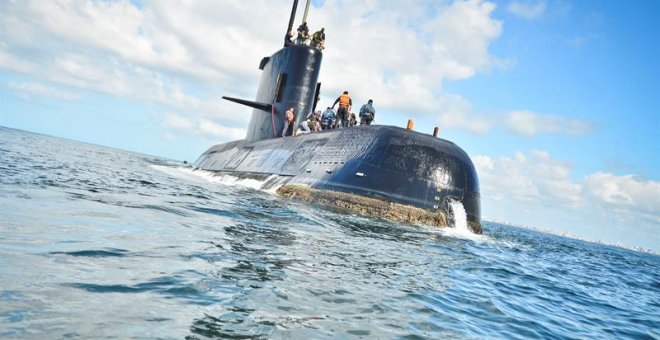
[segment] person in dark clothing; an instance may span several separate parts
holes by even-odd
[[[335,106],[339,102],[339,107],[337,113],[337,128],[341,124],[342,127],[347,127],[348,125],[349,115],[350,109],[352,105],[352,100],[349,95],[349,91],[344,91],[336,100],[332,106],[333,110]]]
[[[323,131],[328,130],[333,128],[334,122],[336,118],[336,117],[335,113],[331,107],[328,107],[322,115],[321,122],[321,127]]]
[[[309,39],[309,29],[306,22],[304,22],[298,27],[297,32],[297,44],[306,44]]]
[[[364,104],[361,108],[359,113],[360,119],[360,125],[370,125],[372,122],[375,116],[375,110],[373,107],[373,100],[369,99],[367,104]]]
[[[291,30],[291,31],[287,33],[285,40],[285,44],[288,45],[294,44],[294,34],[295,34],[293,30]]]

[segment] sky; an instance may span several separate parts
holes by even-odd
[[[314,1],[307,20],[312,31],[326,27],[326,47],[320,77],[322,84],[321,108],[330,105],[342,91],[349,90],[356,107],[373,98],[376,111],[375,124],[403,126],[412,117],[417,131],[429,133],[438,125],[441,137],[459,144],[472,158],[480,180],[483,219],[531,227],[609,243],[641,247],[660,252],[660,1],[467,0],[365,1],[327,0]],[[221,99],[222,95],[250,99],[256,97],[260,60],[281,48],[292,3],[286,0],[149,1],[0,0],[0,125],[174,159],[193,161],[211,145],[244,138],[251,109]],[[300,23],[305,3],[301,0],[295,25]]]

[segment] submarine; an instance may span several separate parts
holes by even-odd
[[[481,221],[479,183],[475,167],[467,153],[451,141],[405,128],[382,125],[362,125],[283,137],[286,110],[293,107],[296,113],[294,128],[316,108],[321,88],[319,74],[323,56],[322,49],[305,44],[291,42],[290,37],[299,0],[294,0],[283,47],[273,54],[262,59],[258,66],[262,71],[255,101],[223,96],[224,99],[253,108],[245,139],[212,146],[195,161],[192,168],[235,177],[262,180],[265,188],[278,188],[277,193],[286,197],[345,208],[361,214],[404,221],[441,226],[451,225],[456,201],[464,207],[468,227],[473,233],[482,234]],[[306,22],[310,0],[308,0],[302,22]]]

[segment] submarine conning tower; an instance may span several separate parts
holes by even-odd
[[[317,86],[322,56],[321,50],[305,45],[292,44],[283,48],[271,56],[262,59],[262,66],[265,62],[257,94],[256,101],[264,103],[268,102],[272,105],[269,113],[261,109],[254,109],[248,128],[246,141],[255,141],[272,138],[280,137],[284,124],[284,113],[293,106],[296,116],[296,125],[307,117],[313,108],[317,90],[321,86]]]
[[[254,102],[228,97],[222,98],[255,108],[254,109],[247,130],[246,141],[251,142],[280,137],[285,124],[284,120],[285,112],[290,108],[294,108],[296,127],[314,109],[320,88],[320,83],[317,83],[323,54],[320,49],[304,44],[295,44],[285,38],[284,47],[269,57],[264,57],[261,61],[259,67],[262,71],[256,98]],[[297,6],[297,0],[295,0],[293,6],[287,32],[291,32]],[[302,22],[305,22],[307,9]]]

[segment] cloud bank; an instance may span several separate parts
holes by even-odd
[[[552,115],[543,115],[527,110],[520,110],[516,111],[512,111],[506,114],[505,123],[506,128],[510,131],[520,135],[530,137],[539,134],[555,134],[578,135],[586,135],[595,129],[595,125],[589,121]]]
[[[537,226],[546,226],[551,225],[555,228],[562,228],[566,231],[588,230],[583,236],[591,235],[592,239],[608,230],[610,239],[630,239],[630,235],[635,234],[639,242],[649,235],[658,235],[654,232],[660,223],[660,181],[644,180],[632,175],[619,175],[603,172],[592,173],[581,179],[572,179],[570,164],[553,158],[545,151],[534,151],[528,154],[518,153],[512,156],[495,157],[483,156],[474,156],[473,161],[480,179],[482,197],[487,199],[486,218],[497,218],[508,214],[503,210],[516,209],[517,222]],[[645,242],[653,245],[653,240]]]
[[[81,100],[82,96],[80,94],[67,92],[53,88],[37,82],[26,82],[22,83],[16,82],[7,82],[6,87],[16,92],[18,96],[24,99],[31,99],[34,97],[49,97],[67,101]]]
[[[256,90],[259,60],[281,47],[291,4],[288,0],[239,2],[143,1],[138,5],[129,1],[45,1],[28,0],[0,2],[3,19],[0,23],[0,68],[34,77],[39,81],[163,106],[163,121],[171,111],[194,121],[204,119],[229,128],[237,128],[247,123],[248,114],[236,114],[237,106],[220,100],[222,95],[252,98]],[[480,0],[456,1],[418,1],[406,2],[372,1],[353,3],[329,0],[310,11],[309,21],[312,31],[326,26],[327,44],[321,76],[323,102],[332,102],[340,91],[349,89],[357,101],[376,98],[380,109],[429,115],[456,128],[485,131],[487,126],[466,124],[470,113],[457,110],[441,114],[443,80],[466,79],[492,67],[498,61],[488,52],[489,45],[501,35],[502,23],[492,18],[495,4]],[[297,23],[303,14],[300,7]],[[345,15],[348,6],[352,15]]]

